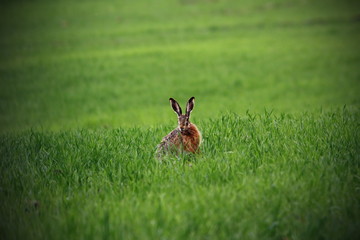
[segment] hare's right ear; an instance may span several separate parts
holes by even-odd
[[[179,117],[182,113],[182,111],[180,106],[177,101],[172,98],[169,99],[169,100],[172,107],[175,112]]]
[[[190,116],[190,114],[194,107],[195,102],[195,98],[193,97],[191,97],[188,101],[186,108],[186,115],[189,116]]]

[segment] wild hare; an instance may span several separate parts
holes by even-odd
[[[195,98],[191,97],[188,101],[186,107],[186,112],[183,116],[182,111],[180,106],[177,101],[172,98],[169,99],[172,107],[175,112],[178,116],[178,127],[176,128],[163,138],[161,142],[157,147],[156,155],[158,159],[167,154],[173,154],[177,155],[185,153],[198,153],[201,142],[201,134],[196,125],[190,122],[190,114],[194,107],[195,102]]]

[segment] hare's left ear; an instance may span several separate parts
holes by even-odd
[[[169,99],[169,100],[172,107],[175,112],[179,117],[182,113],[182,111],[180,106],[176,100],[172,98]]]
[[[186,115],[189,116],[190,116],[190,114],[193,109],[195,103],[195,99],[196,98],[192,97],[188,100],[186,108]]]

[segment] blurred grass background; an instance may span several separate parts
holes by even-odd
[[[359,106],[360,56],[359,52],[360,32],[360,10],[358,1],[308,1],[304,0],[290,1],[281,0],[273,1],[183,0],[131,1],[3,1],[0,6],[0,127],[0,131],[21,130],[37,127],[54,130],[86,127],[91,128],[129,126],[151,126],[176,122],[167,100],[172,96],[182,104],[193,95],[198,100],[193,115],[195,120],[208,118],[228,111],[244,114],[248,109],[254,112],[263,112],[264,108],[280,112],[289,112],[293,113],[336,108],[340,106]]]

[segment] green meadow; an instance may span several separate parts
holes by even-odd
[[[0,239],[324,239],[360,239],[360,234],[360,3],[356,1],[332,1],[282,0],[264,1],[196,0],[46,1],[1,1],[0,9]],[[193,96],[197,99],[191,119],[203,133],[201,154],[169,157],[160,162],[155,157],[156,146],[166,134],[176,127],[177,119],[168,102],[169,97],[175,98],[184,109],[187,100]]]

